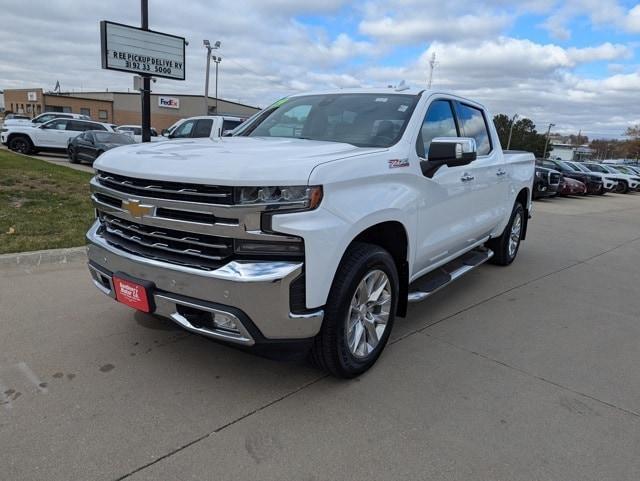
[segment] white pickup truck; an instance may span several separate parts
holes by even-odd
[[[192,332],[280,357],[307,352],[318,365],[339,377],[353,377],[373,366],[387,342],[396,316],[405,316],[408,302],[422,300],[486,261],[506,266],[515,259],[530,216],[535,158],[529,152],[503,152],[489,113],[476,102],[447,93],[427,90],[357,89],[295,95],[270,106],[237,130],[234,136],[217,140],[195,139],[122,147],[105,153],[95,162],[96,174],[91,181],[92,198],[98,218],[87,234],[89,267],[94,283],[102,292],[134,308],[168,318]]]
[[[215,115],[217,116],[199,116],[182,119],[163,131],[163,135],[170,139],[201,138],[207,138],[215,139],[220,138],[240,125],[245,119],[239,117],[231,116]]]

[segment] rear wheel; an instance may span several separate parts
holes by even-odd
[[[512,263],[517,255],[522,237],[525,218],[525,212],[524,208],[520,202],[516,202],[513,209],[509,222],[501,236],[493,239],[487,242],[487,247],[493,251],[494,255],[490,261],[493,264],[506,266]]]
[[[311,358],[314,363],[337,377],[350,378],[360,375],[371,367],[376,361],[387,343],[394,321],[398,302],[399,280],[395,262],[387,251],[375,245],[363,243],[354,243],[347,251],[335,277],[328,299],[322,329],[315,339],[311,354]]]
[[[9,148],[14,151],[19,153],[26,154],[30,154],[33,150],[33,145],[31,141],[28,137],[24,136],[14,136],[9,143]]]

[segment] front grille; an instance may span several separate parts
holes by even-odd
[[[549,180],[550,184],[555,185],[560,183],[561,174],[552,172],[551,174],[550,172]]]
[[[226,186],[218,186],[183,183],[165,181],[147,180],[98,171],[96,178],[101,185],[119,192],[151,198],[167,199],[200,203],[229,205],[233,204],[233,188]]]
[[[100,218],[102,225],[100,234],[111,244],[132,253],[146,257],[176,264],[211,270],[215,269],[226,263],[233,254],[233,240],[229,238],[200,234],[185,233],[165,228],[160,228],[139,224],[101,213]]]

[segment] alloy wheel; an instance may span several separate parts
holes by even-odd
[[[386,273],[381,270],[377,269],[367,273],[358,285],[351,301],[348,316],[345,325],[346,340],[350,353],[357,358],[365,358],[371,354],[378,345],[386,330],[392,304],[392,292],[390,280]]]
[[[514,257],[516,253],[521,239],[522,223],[522,217],[519,211],[515,216],[512,223],[508,247],[508,252],[510,257]]]

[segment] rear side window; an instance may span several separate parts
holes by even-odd
[[[74,121],[75,120],[71,120],[67,122],[67,126],[66,130],[73,131],[79,131],[83,132],[86,130],[90,130],[91,128],[90,126],[82,122]]]
[[[477,151],[477,156],[487,155],[491,150],[491,143],[486,122],[483,113],[480,109],[463,104],[458,104],[458,119],[460,123],[461,132],[464,137],[470,137],[476,139]]]
[[[432,140],[437,137],[457,137],[458,133],[453,113],[452,107],[450,102],[446,100],[437,100],[431,103],[421,127],[417,145],[417,153],[422,158],[426,158]]]
[[[228,120],[224,120],[223,123],[223,132],[234,129],[239,125],[242,123],[239,121]]]
[[[196,122],[195,127],[193,131],[192,137],[200,138],[209,137],[211,132],[213,121],[212,119],[201,119]]]

